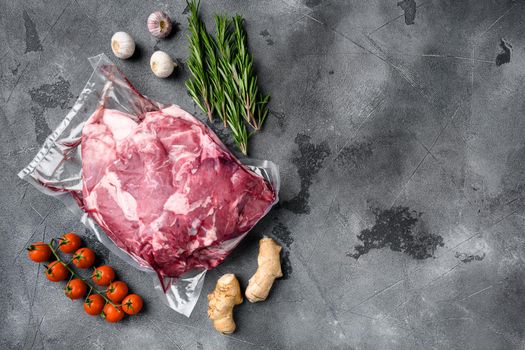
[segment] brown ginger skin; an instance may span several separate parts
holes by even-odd
[[[233,318],[233,309],[235,305],[241,304],[243,300],[239,283],[234,274],[224,274],[218,281],[212,293],[208,295],[208,300],[209,304],[208,309],[208,316],[213,322],[214,328],[218,331],[224,334],[230,334],[234,332],[236,328],[236,325]]]
[[[275,279],[283,276],[280,261],[280,252],[282,248],[272,239],[268,237],[264,237],[259,243],[258,268],[256,272],[250,280],[245,292],[246,298],[252,303],[266,300]]]

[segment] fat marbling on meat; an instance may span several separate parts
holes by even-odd
[[[99,107],[87,122],[82,133],[82,168],[84,209],[104,230],[113,241],[143,265],[152,267],[162,277],[177,277],[195,268],[211,269],[223,261],[231,249],[227,242],[246,233],[262,218],[276,201],[276,194],[269,183],[240,163],[227,149],[210,129],[191,115],[176,106],[171,106],[161,110],[147,113],[142,121],[138,123],[129,115],[115,110]]]

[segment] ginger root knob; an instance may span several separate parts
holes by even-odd
[[[233,318],[233,307],[236,305],[241,304],[243,300],[239,283],[234,274],[224,274],[217,282],[214,291],[208,295],[208,300],[209,304],[208,309],[208,316],[213,322],[214,328],[218,331],[224,334],[230,334],[234,332],[236,328],[236,325]]]
[[[268,237],[264,237],[259,243],[258,268],[256,272],[249,281],[245,294],[248,300],[253,303],[260,301],[264,301],[267,297],[273,284],[275,279],[283,276],[280,263],[280,252],[282,248],[272,239]]]

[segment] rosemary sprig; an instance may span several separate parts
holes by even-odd
[[[232,37],[229,28],[231,24],[230,20],[223,16],[215,16],[216,28],[216,38],[214,42],[214,47],[216,51],[216,71],[217,75],[215,80],[214,78],[217,93],[215,94],[216,102],[216,110],[225,127],[227,127],[227,122],[228,118],[226,112],[226,103],[227,105],[226,94],[224,84],[227,84],[230,78],[224,74],[225,70],[229,71],[228,65],[231,60],[231,53]]]
[[[242,106],[238,103],[239,99],[238,88],[233,78],[235,67],[233,63],[234,58],[235,46],[234,38],[231,29],[232,21],[224,16],[215,16],[216,26],[216,38],[215,43],[217,51],[218,63],[218,69],[220,76],[218,82],[223,92],[224,100],[224,110],[218,110],[219,114],[224,113],[221,117],[231,130],[233,139],[235,143],[241,152],[246,155],[248,151],[248,141],[249,135],[246,125],[243,121],[242,114]]]
[[[253,71],[253,57],[248,51],[246,43],[246,37],[243,25],[245,20],[238,15],[233,18],[234,28],[234,34],[236,42],[235,73],[233,76],[236,80],[239,90],[239,97],[244,106],[243,111],[243,117],[250,126],[257,131],[260,130],[266,118],[268,112],[266,106],[269,100],[269,95],[263,96],[258,91],[257,77]]]
[[[186,86],[191,96],[199,107],[206,113],[211,122],[213,118],[213,107],[211,103],[212,94],[210,90],[210,83],[206,73],[205,50],[205,42],[208,35],[204,24],[198,15],[198,11],[200,4],[200,0],[193,0],[186,2],[190,11],[190,17],[188,18],[189,26],[190,55],[187,62],[189,69],[193,77],[186,81]]]
[[[231,19],[224,16],[215,16],[216,28],[215,38],[209,35],[204,24],[198,15],[199,0],[188,0],[188,7],[190,11],[189,25],[190,35],[190,57],[188,61],[188,66],[192,74],[192,78],[186,82],[189,93],[212,122],[213,114],[217,114],[225,126],[231,129],[233,140],[241,152],[246,155],[248,151],[248,139],[253,133],[261,129],[268,114],[267,104],[270,96],[261,94],[258,88],[258,81],[253,69],[253,58],[248,50],[243,18],[237,15]],[[255,131],[248,133],[248,125]]]
[[[217,45],[214,39],[206,33],[202,33],[206,56],[206,61],[207,73],[209,77],[209,83],[212,97],[211,101],[212,107],[215,113],[218,114],[223,123],[224,127],[227,127],[227,122],[225,104],[225,99],[224,90],[222,86],[222,79],[219,70],[219,54],[217,51]]]

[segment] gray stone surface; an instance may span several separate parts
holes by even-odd
[[[209,24],[214,12],[241,13],[246,19],[249,36],[263,88],[272,95],[270,116],[264,131],[253,138],[251,156],[278,162],[282,171],[282,206],[273,210],[221,266],[209,273],[202,295],[190,319],[165,308],[151,288],[149,277],[128,267],[99,244],[57,200],[45,196],[15,177],[17,172],[28,163],[46,137],[63,118],[91,73],[87,58],[103,51],[112,57],[108,40],[115,31],[125,30],[137,39],[139,54],[129,61],[114,60],[141,92],[157,100],[177,103],[193,113],[197,110],[184,89],[187,68],[168,80],[159,80],[148,71],[149,56],[157,47],[184,61],[187,56],[187,25],[184,1],[152,1],[0,0],[0,165],[1,294],[0,348],[204,349],[525,349],[524,197],[525,193],[525,106],[522,89],[525,78],[525,2],[504,0],[419,1],[373,0],[363,1],[313,0],[203,1],[202,11]],[[62,294],[61,287],[47,282],[40,268],[26,259],[24,249],[28,242],[56,236],[67,230],[76,230],[146,301],[145,313],[114,326],[84,315],[80,302],[70,303]],[[271,234],[283,244],[287,278],[277,282],[267,303],[244,304],[236,309],[238,331],[229,337],[215,333],[206,317],[206,296],[221,273],[235,272],[244,287],[256,267],[257,239],[262,234]],[[144,23],[150,11],[165,10],[181,25],[170,40],[157,41],[148,34]]]

